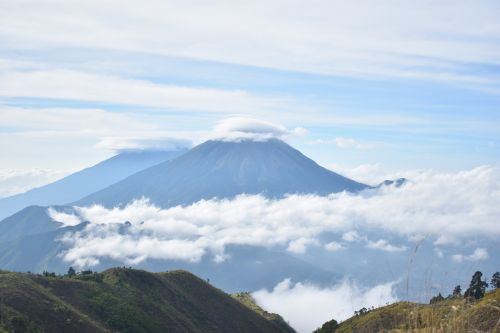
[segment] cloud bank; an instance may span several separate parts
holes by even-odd
[[[371,231],[381,231],[385,234],[405,237],[410,240],[425,236],[436,240],[440,245],[479,236],[490,238],[500,236],[500,226],[497,221],[500,216],[500,177],[498,168],[484,166],[466,171],[448,174],[428,173],[399,187],[387,186],[377,190],[370,190],[359,194],[339,193],[324,197],[313,195],[292,195],[280,200],[273,200],[257,195],[241,195],[233,199],[214,200],[203,200],[188,206],[163,209],[150,204],[147,199],[137,200],[124,207],[109,209],[96,205],[89,207],[76,207],[74,215],[81,221],[91,221],[81,232],[67,234],[62,240],[69,246],[62,259],[80,266],[96,264],[100,258],[113,258],[129,263],[137,263],[149,258],[176,259],[196,262],[208,254],[215,260],[224,260],[226,245],[246,245],[266,247],[280,247],[294,253],[305,253],[310,247],[323,246],[330,250],[337,250],[341,247],[349,247],[351,242],[364,242],[366,248],[374,251],[405,252],[407,247],[399,243],[391,244],[388,240],[367,238]],[[63,223],[75,223],[74,217],[64,217],[66,213],[49,212],[53,218]],[[339,245],[322,243],[321,235],[332,234]]]
[[[376,307],[397,301],[392,288],[394,283],[381,284],[372,288],[362,288],[355,284],[346,280],[340,284],[327,288],[322,288],[306,283],[293,283],[289,278],[274,286],[273,291],[260,290],[252,294],[259,305],[270,312],[278,313],[300,333],[308,333],[319,327],[325,322],[332,319],[339,321],[344,320],[352,316],[354,312],[364,307],[368,308],[372,306]]]

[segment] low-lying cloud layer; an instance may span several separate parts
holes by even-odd
[[[340,284],[326,288],[321,288],[311,284],[295,283],[287,279],[276,285],[272,291],[260,290],[252,294],[259,305],[270,312],[278,313],[300,333],[311,332],[325,322],[332,319],[339,321],[344,320],[352,316],[354,312],[364,307],[368,308],[372,306],[376,307],[394,302],[396,298],[393,291],[393,283],[382,284],[368,289],[362,288],[346,280]]]
[[[273,200],[257,195],[242,195],[233,199],[201,201],[188,206],[163,209],[150,204],[147,199],[137,200],[124,207],[109,209],[96,205],[89,207],[75,207],[75,215],[48,211],[53,218],[63,223],[72,225],[85,221],[92,222],[81,231],[67,234],[61,239],[70,247],[63,255],[63,259],[78,266],[91,266],[97,264],[100,258],[111,258],[133,264],[150,258],[182,260],[196,262],[208,254],[216,261],[226,260],[225,248],[229,245],[246,245],[266,247],[280,247],[294,253],[305,253],[311,247],[320,246],[332,251],[348,248],[352,242],[359,242],[373,251],[403,252],[407,250],[404,244],[392,243],[388,239],[370,238],[370,231],[382,231],[387,235],[397,235],[412,239],[428,236],[440,245],[463,239],[478,237],[498,237],[500,233],[498,221],[500,214],[500,177],[498,168],[484,166],[467,171],[446,174],[424,173],[400,187],[388,186],[358,194],[339,193],[324,197],[313,195],[291,195],[280,200]],[[329,235],[328,241],[323,244],[323,235]]]

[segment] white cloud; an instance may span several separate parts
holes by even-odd
[[[10,72],[0,73],[0,95],[10,97],[31,97],[64,99],[155,107],[188,110],[230,113],[237,111],[252,111],[268,109],[273,107],[282,102],[275,99],[259,97],[242,90],[228,90],[208,88],[197,88],[154,83],[144,80],[123,78],[115,76],[87,73],[78,71],[57,69],[58,70],[43,70]],[[234,110],[236,105],[239,110]]]
[[[261,0],[243,4],[232,1],[223,1],[214,6],[202,2],[162,1],[149,0],[145,3],[132,0],[122,1],[118,9],[114,3],[94,0],[68,6],[61,0],[45,4],[33,0],[7,2],[0,13],[2,43],[8,48],[84,48],[134,51],[250,65],[338,75],[418,78],[467,83],[488,83],[489,75],[471,75],[467,64],[483,64],[498,65],[500,25],[497,20],[498,2],[491,0],[473,2],[462,0],[447,0],[437,3],[429,0],[396,2],[388,0],[374,2],[362,0],[350,2],[340,1],[316,1],[312,7],[308,1],[289,2],[281,0],[270,3]]]
[[[317,245],[318,241],[314,239],[301,237],[290,242],[287,248],[287,251],[294,253],[301,254],[306,253],[308,245]]]
[[[380,239],[377,241],[368,241],[366,247],[368,248],[381,250],[389,252],[399,252],[407,250],[406,246],[396,246],[389,243],[386,240]]]
[[[64,258],[70,262],[82,254],[94,260],[102,256],[114,256],[122,251],[117,239],[124,238],[126,247],[120,256],[133,263],[150,257],[150,253],[140,252],[151,242],[177,241],[194,252],[180,255],[186,260],[200,260],[202,255],[210,254],[215,258],[223,259],[225,247],[231,244],[269,247],[278,246],[297,253],[304,253],[309,245],[321,245],[320,236],[326,233],[341,235],[344,241],[363,241],[368,247],[390,251],[403,251],[403,247],[390,244],[383,240],[375,241],[360,235],[358,229],[369,235],[368,229],[412,238],[421,234],[438,239],[444,235],[458,239],[467,239],[473,237],[500,237],[500,226],[497,222],[500,215],[500,171],[491,167],[480,167],[472,170],[449,174],[427,174],[400,187],[387,187],[358,194],[339,193],[324,197],[312,195],[292,195],[280,200],[270,200],[258,195],[242,195],[230,200],[203,200],[188,206],[162,209],[150,204],[147,200],[139,200],[121,208],[108,209],[98,205],[74,208],[81,221],[91,221],[91,226],[78,233],[65,236],[69,249]],[[118,234],[117,229],[125,220],[132,223],[125,235]],[[154,257],[162,256],[166,259],[179,257],[179,253],[164,251]],[[112,250],[104,244],[108,237],[117,244]],[[131,241],[142,242],[142,247],[129,247]],[[468,258],[477,260],[481,256],[480,252]]]
[[[444,256],[444,254],[442,250],[438,248],[434,248],[434,252],[435,252],[438,258],[443,258]]]
[[[359,142],[354,139],[350,138],[338,137],[334,139],[334,142],[338,147],[343,148],[355,148],[360,149],[364,147],[359,143]]]
[[[468,255],[458,254],[452,255],[452,260],[455,262],[460,263],[464,261],[478,261],[485,260],[489,258],[489,254],[485,248],[476,248],[472,254]]]
[[[130,113],[117,113],[95,108],[24,108],[5,106],[0,105],[0,116],[3,126],[14,128],[19,131],[24,131],[60,133],[71,132],[80,135],[87,135],[90,133],[94,135],[116,133],[127,131],[139,131],[143,132],[156,130],[157,126],[142,121]]]
[[[118,152],[135,151],[174,151],[186,148],[191,148],[193,144],[191,140],[178,138],[166,137],[154,137],[150,138],[138,137],[104,137],[95,147],[111,150]]]
[[[71,213],[69,213],[59,212],[52,208],[48,208],[47,212],[50,217],[54,220],[63,224],[63,226],[75,226],[81,223],[82,222],[79,217]]]
[[[358,149],[362,150],[367,149],[373,149],[378,145],[374,143],[361,142],[353,138],[341,137],[337,137],[332,139],[317,139],[310,142],[312,144],[333,144],[340,148],[345,149]]]
[[[343,234],[342,237],[343,240],[349,242],[354,242],[362,240],[366,240],[366,238],[360,236],[358,232],[356,230],[352,230]]]
[[[61,178],[69,174],[71,172],[67,170],[51,170],[35,168],[34,169],[22,170],[0,170],[0,198],[9,196],[24,192],[33,188],[45,185]]]
[[[306,135],[307,131],[303,128],[296,128],[292,130],[289,130],[282,125],[276,124],[245,116],[238,116],[236,117],[229,117],[218,122],[214,129],[214,132],[210,138],[231,141],[252,140],[263,141],[271,139],[285,139],[289,137]]]
[[[319,327],[325,322],[331,319],[339,321],[344,320],[352,316],[354,312],[364,307],[379,306],[397,301],[393,290],[393,283],[382,284],[371,288],[362,288],[345,280],[340,284],[327,288],[323,288],[307,283],[292,283],[290,279],[286,279],[275,286],[272,291],[260,290],[252,294],[258,304],[268,311],[278,313],[300,333],[308,333]]]
[[[345,249],[345,246],[337,242],[330,242],[324,245],[325,249],[329,251],[334,252]]]

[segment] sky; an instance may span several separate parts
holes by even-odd
[[[377,175],[402,173],[418,169],[449,171],[469,170],[482,165],[498,165],[500,160],[500,9],[498,1],[431,0],[408,1],[385,0],[371,1],[220,1],[209,3],[201,1],[104,1],[66,1],[2,0],[0,7],[0,196],[12,194],[99,162],[134,140],[157,143],[166,138],[192,141],[195,145],[210,137],[228,117],[242,116],[263,120],[292,133],[285,140],[322,165],[364,181],[371,181]]]

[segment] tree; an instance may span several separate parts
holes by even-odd
[[[444,298],[441,294],[440,292],[437,296],[431,298],[430,303],[430,304],[434,304],[440,302],[444,300]]]
[[[317,329],[312,333],[334,333],[338,327],[338,323],[336,320],[332,319],[332,320],[326,322],[321,326],[322,327]]]
[[[452,296],[453,297],[460,297],[462,296],[461,291],[461,287],[462,286],[459,285],[455,286],[455,287],[453,291]]]
[[[491,280],[491,287],[497,289],[499,289],[500,287],[500,272],[495,272],[492,277]]]
[[[55,272],[49,272],[45,270],[42,273],[43,276],[46,277],[56,277],[56,276]]]
[[[76,275],[76,271],[72,268],[74,267],[69,267],[68,271],[67,273],[68,277],[72,277]]]
[[[480,271],[476,271],[473,276],[469,287],[465,292],[464,297],[470,299],[480,299],[484,296],[486,289],[489,286],[486,282],[481,280],[482,274]]]

